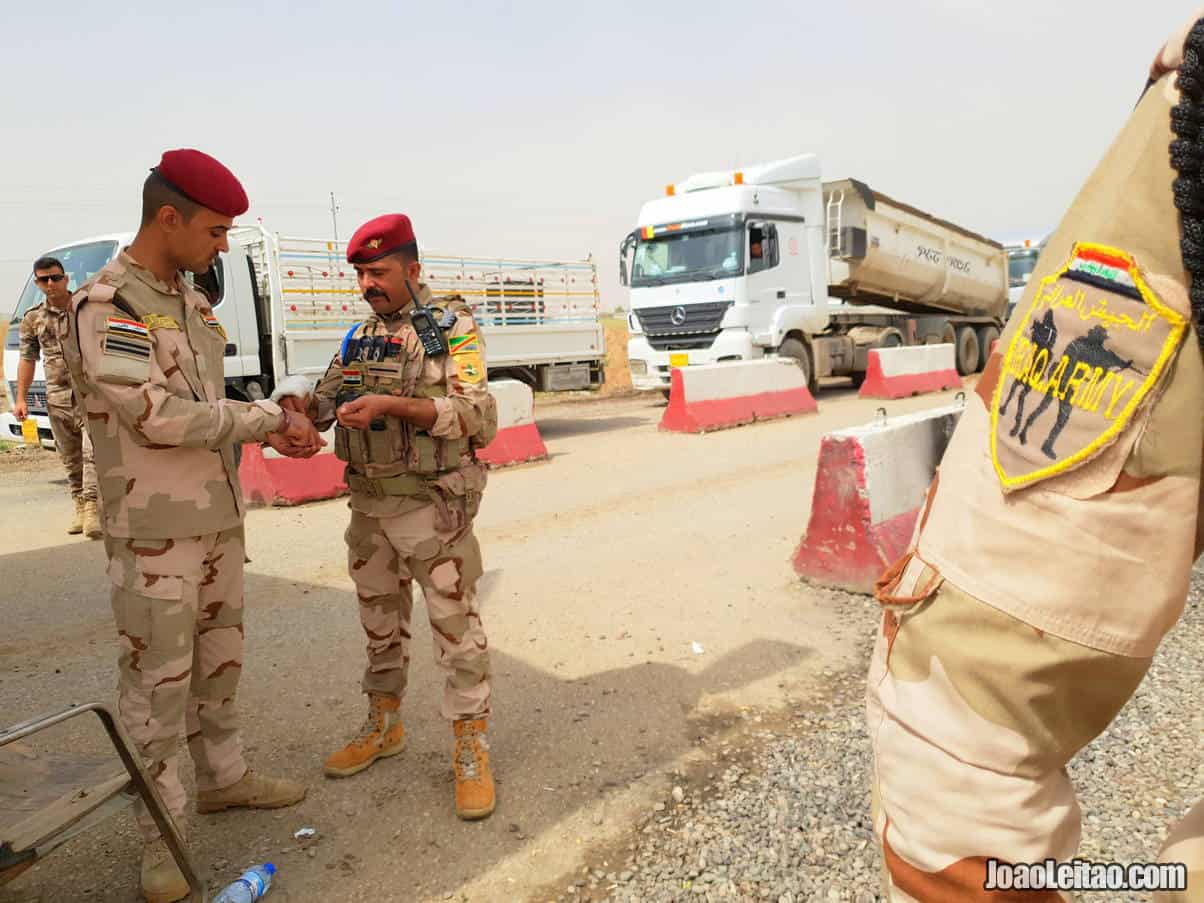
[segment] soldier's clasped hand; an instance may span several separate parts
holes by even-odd
[[[281,454],[290,457],[308,458],[317,453],[326,443],[308,417],[284,406],[284,420],[280,431],[268,435],[266,440],[271,447]]]
[[[349,429],[369,429],[372,422],[388,415],[405,417],[404,407],[408,399],[383,395],[364,395],[350,401],[338,408],[336,415],[339,423]]]

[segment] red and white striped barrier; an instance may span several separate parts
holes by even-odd
[[[816,412],[819,406],[807,387],[802,370],[790,359],[771,358],[762,360],[691,366],[672,370],[670,399],[658,428],[665,431],[696,433],[726,428],[762,420]]]
[[[256,443],[243,444],[239,469],[239,478],[245,503],[252,505],[287,506],[313,501],[338,497],[347,491],[344,475],[344,463],[333,454],[334,437],[332,428],[322,435],[327,443],[319,453],[309,458],[295,459],[282,456],[270,447],[261,447]]]
[[[860,397],[886,399],[894,399],[962,387],[962,382],[955,365],[955,345],[941,344],[877,349],[871,349],[868,353],[866,376],[859,393]]]
[[[249,442],[243,445],[239,470],[239,477],[245,502],[251,505],[285,506],[338,497],[347,491],[344,475],[345,464],[334,455],[334,436],[332,428],[322,435],[328,444],[318,454],[306,459],[294,459],[279,455],[274,449]],[[548,454],[533,418],[533,391],[524,384],[513,380],[499,380],[488,383],[498,405],[499,430],[493,442],[476,453],[479,459],[493,467],[546,458]]]
[[[489,381],[489,388],[497,403],[498,419],[498,432],[490,444],[477,452],[477,458],[492,467],[497,467],[548,458],[548,452],[535,422],[533,409],[534,393],[530,387],[519,381],[507,379]]]
[[[821,440],[809,525],[793,557],[795,573],[814,584],[870,594],[882,573],[908,550],[925,495],[963,409],[961,403],[827,434]]]

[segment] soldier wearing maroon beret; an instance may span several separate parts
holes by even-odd
[[[439,667],[447,674],[441,709],[454,728],[455,811],[463,819],[485,818],[494,810],[495,798],[486,733],[491,694],[489,659],[476,588],[482,569],[481,550],[472,528],[486,482],[486,470],[475,454],[497,434],[496,405],[486,383],[485,345],[467,305],[458,297],[434,298],[421,279],[421,265],[410,218],[396,214],[378,217],[359,228],[348,243],[347,259],[356,269],[361,292],[375,313],[348,333],[324,377],[312,391],[309,386],[283,387],[275,394],[285,406],[306,412],[323,431],[335,423],[335,452],[346,464],[352,514],[347,534],[350,574],[357,588],[360,618],[367,638],[368,660],[362,686],[369,699],[369,718],[356,736],[324,762],[327,775],[341,778],[364,770],[379,758],[400,753],[406,740],[399,707],[407,684],[413,579],[422,585]],[[429,309],[429,318],[414,325],[416,304]]]
[[[165,152],[142,186],[142,222],[134,241],[72,298],[71,332],[63,348],[74,384],[81,390],[102,499],[112,605],[120,642],[119,712],[124,726],[139,749],[180,834],[184,834],[185,791],[177,772],[178,737],[184,729],[196,768],[197,812],[215,812],[234,807],[273,808],[296,803],[306,795],[303,785],[250,771],[243,755],[235,700],[243,653],[244,509],[235,456],[237,443],[264,440],[286,455],[312,455],[322,443],[308,420],[269,401],[247,403],[226,399],[223,364],[226,336],[207,299],[182,274],[207,272],[221,251],[228,251],[227,230],[249,205],[241,184],[224,165],[195,149]],[[145,844],[140,879],[148,903],[167,903],[189,896],[189,887],[147,811],[137,813]]]

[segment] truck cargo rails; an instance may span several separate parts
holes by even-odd
[[[258,225],[231,229],[229,253],[223,253],[207,273],[186,275],[208,295],[228,337],[224,365],[227,396],[250,401],[268,396],[280,379],[298,373],[313,377],[325,371],[347,330],[372,312],[358,292],[354,270],[345,262],[345,243],[279,237]],[[472,308],[487,349],[489,378],[518,377],[539,391],[586,389],[604,382],[604,333],[599,319],[596,269],[592,261],[523,260],[422,254],[424,279],[435,295],[459,293]],[[91,278],[134,238],[130,232],[87,238],[46,252],[63,261],[73,291]],[[18,301],[7,332],[4,350],[4,370],[10,398],[15,397],[19,350],[18,324],[26,311],[43,299],[31,275]],[[47,414],[44,375],[39,361],[27,399],[44,445],[54,444]],[[21,439],[21,427],[11,413],[0,414],[0,438]]]
[[[819,159],[811,154],[738,170],[703,173],[667,187],[665,196],[644,203],[637,226],[620,247],[620,279],[630,287],[629,356],[633,384],[638,388],[667,390],[671,368],[781,355],[794,358],[815,390],[821,377],[848,376],[857,384],[864,378],[869,349],[945,342],[956,345],[958,368],[964,374],[980,371],[1003,325],[1007,302],[1007,259],[1000,243],[887,196],[854,179],[822,182]]]

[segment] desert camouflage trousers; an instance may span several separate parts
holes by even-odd
[[[887,604],[871,660],[867,692],[868,729],[874,753],[873,820],[882,861],[883,896],[887,901],[1024,900],[1033,903],[1075,899],[1074,894],[1048,891],[985,892],[988,857],[1007,863],[1071,862],[1080,843],[1081,812],[1065,766],[1076,753],[1106,729],[1140,684],[1152,660],[1102,652],[1049,635],[972,597],[913,558],[891,596],[902,605]],[[1158,861],[1188,864],[1188,895],[1154,894],[1154,901],[1204,901],[1204,802],[1199,802],[1170,833]]]
[[[362,683],[363,691],[402,698],[406,688],[410,652],[413,579],[422,586],[432,633],[436,665],[447,675],[440,712],[449,720],[490,715],[490,666],[488,648],[476,595],[477,583],[482,573],[481,550],[470,523],[454,533],[440,528],[435,504],[392,517],[371,517],[355,510],[345,536],[348,548],[349,572],[357,590],[360,618],[367,640],[367,664]]]
[[[67,472],[71,495],[74,499],[97,501],[97,476],[93,456],[92,442],[81,413],[75,406],[49,404],[48,416],[58,453]]]
[[[245,772],[235,699],[243,661],[243,598],[244,534],[242,527],[195,538],[156,541],[105,537],[112,583],[112,605],[120,646],[118,707],[123,726],[139,749],[164,801],[182,830],[186,795],[177,772],[180,729],[186,729],[189,751],[195,764],[198,791],[224,788],[240,780]],[[139,803],[138,823],[148,841],[158,836],[158,829]]]

